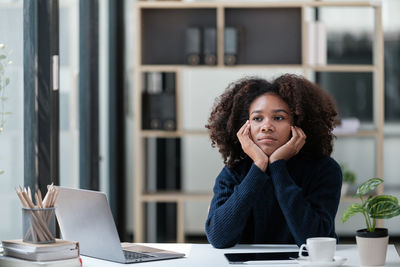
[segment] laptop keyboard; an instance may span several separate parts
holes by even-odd
[[[131,251],[123,250],[124,255],[127,260],[132,261],[140,261],[146,258],[150,258],[153,257],[153,256],[141,253]]]

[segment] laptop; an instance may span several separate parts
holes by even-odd
[[[55,204],[56,215],[63,239],[68,240],[78,241],[80,246],[80,254],[87,256],[122,263],[133,263],[169,259],[184,257],[185,254],[153,248],[131,243],[121,243],[116,228],[110,208],[108,204],[106,194],[102,192],[62,187],[57,187],[58,191],[58,196]]]

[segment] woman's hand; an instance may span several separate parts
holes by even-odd
[[[302,129],[298,127],[294,126],[291,126],[292,137],[291,138],[287,143],[277,149],[270,155],[269,160],[270,163],[274,162],[274,161],[282,159],[287,160],[289,159],[298,153],[304,145],[306,141],[306,136]]]
[[[256,145],[252,139],[250,133],[250,123],[248,119],[245,124],[241,127],[237,133],[237,136],[243,150],[253,161],[261,170],[265,172],[267,168],[269,159],[267,155],[261,150],[261,148]]]

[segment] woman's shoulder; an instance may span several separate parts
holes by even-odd
[[[299,155],[294,158],[293,163],[297,165],[305,166],[309,166],[309,167],[314,169],[325,168],[331,168],[335,170],[340,170],[340,166],[335,159],[329,156],[309,157],[310,156]]]
[[[238,183],[240,183],[249,170],[251,166],[252,162],[250,161],[246,158],[244,158],[231,167],[227,165],[225,165],[220,174],[219,177],[225,180],[228,179],[233,180]]]
[[[341,181],[341,177],[342,175],[340,166],[335,159],[329,156],[313,157],[314,158],[308,157],[304,157],[300,156],[295,158],[293,162],[289,168],[296,173],[301,173],[306,176],[313,180],[315,179],[320,180],[331,179],[335,177],[337,181]]]
[[[323,180],[328,179],[326,180],[341,182],[341,180],[342,174],[340,165],[339,165],[335,159],[329,156],[322,156],[322,157],[315,159],[314,163],[312,167],[315,173]],[[331,179],[334,178],[336,179]]]
[[[321,188],[340,188],[342,179],[341,169],[339,165],[336,160],[329,156],[320,156],[322,157],[306,158],[298,158],[293,170],[292,171],[298,175],[303,178],[299,178],[298,183],[302,184],[302,188],[307,188],[307,191],[311,192],[317,189],[321,191]]]
[[[316,164],[322,168],[328,168],[334,171],[342,172],[340,166],[335,159],[329,156],[323,156],[317,160]]]

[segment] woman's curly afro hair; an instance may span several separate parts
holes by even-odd
[[[230,167],[234,167],[240,160],[246,156],[242,149],[236,134],[241,127],[249,118],[249,109],[252,102],[258,97],[266,93],[271,93],[280,96],[289,106],[293,120],[293,124],[301,128],[305,133],[307,137],[306,143],[299,153],[314,158],[330,155],[332,153],[334,136],[332,131],[337,122],[337,111],[335,103],[332,97],[325,91],[316,84],[309,81],[303,77],[291,74],[284,74],[271,82],[255,77],[245,78],[230,84],[223,94],[217,98],[206,126],[208,128],[213,147],[217,146],[226,164]]]

